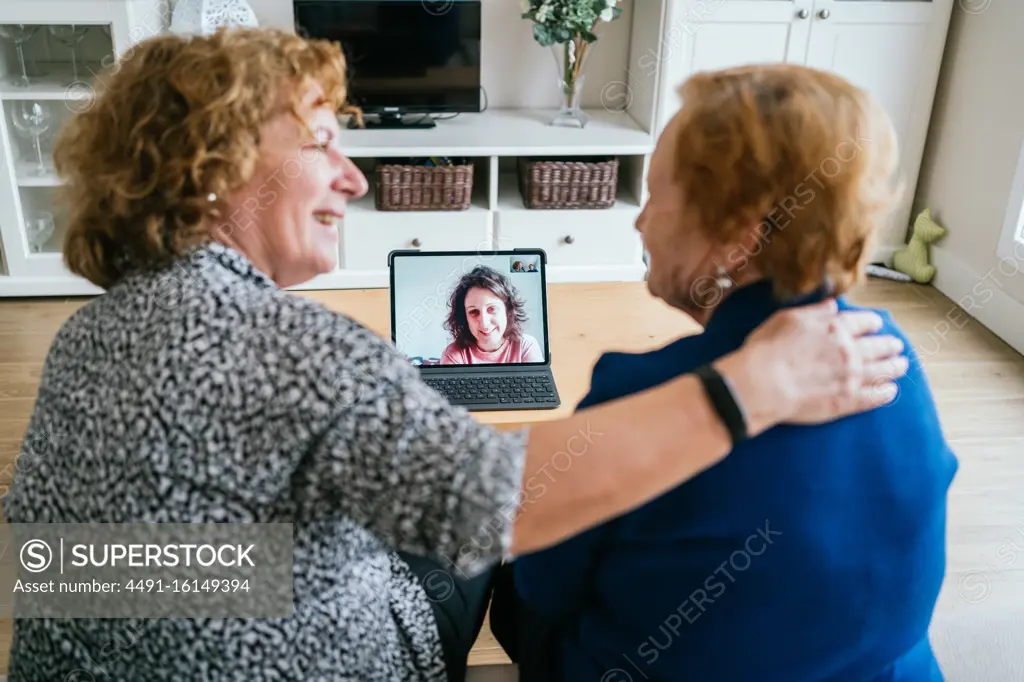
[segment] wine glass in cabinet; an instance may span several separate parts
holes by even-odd
[[[12,73],[9,78],[9,82],[16,87],[28,87],[31,82],[28,72],[24,44],[38,32],[39,26],[27,24],[0,24],[0,38],[9,40],[14,46],[20,68],[20,73]]]
[[[54,115],[51,110],[51,106],[44,102],[32,100],[20,100],[13,102],[13,124],[16,131],[24,138],[32,140],[36,156],[36,162],[29,172],[32,176],[39,177],[45,176],[50,173],[51,165],[43,153],[42,138],[53,129]]]

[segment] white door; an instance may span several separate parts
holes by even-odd
[[[812,0],[701,0],[697,2],[675,2],[670,4],[661,56],[662,71],[658,123],[658,133],[679,108],[678,88],[692,73],[757,63],[804,62],[813,7]]]
[[[815,0],[807,53],[807,65],[837,73],[874,95],[892,119],[898,138],[902,161],[900,173],[907,186],[903,202],[880,241],[880,246],[898,247],[902,243],[910,218],[910,212],[934,94],[934,85],[939,61],[935,43],[937,14],[946,3],[918,1],[886,2],[835,0]]]

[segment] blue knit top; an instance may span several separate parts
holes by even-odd
[[[886,312],[881,312],[886,331],[906,341],[912,368],[900,382],[898,399],[888,406],[821,426],[778,426],[738,447],[720,463],[646,505],[554,547],[516,560],[517,592],[534,608],[558,624],[563,680],[585,682],[938,682],[943,680],[926,635],[945,572],[946,496],[958,463],[945,440],[926,379],[910,343]],[[591,389],[580,408],[637,392],[688,372],[739,347],[750,332],[780,307],[767,280],[738,290],[723,301],[703,333],[644,354],[607,353],[594,367]],[[840,297],[840,309],[854,308]]]

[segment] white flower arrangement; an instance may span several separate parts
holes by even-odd
[[[621,15],[622,9],[616,5],[618,0],[522,0],[523,18],[534,21],[533,34],[535,41],[546,47],[560,45],[564,46],[563,64],[564,68],[563,81],[571,88],[578,79],[589,46],[599,38],[595,31],[600,22],[611,22]]]
[[[619,17],[623,10],[617,6],[617,0],[523,0],[522,5],[523,11],[522,18],[534,21],[534,39],[543,46],[580,40],[587,43],[595,42],[598,36],[593,32],[599,21],[610,22]]]

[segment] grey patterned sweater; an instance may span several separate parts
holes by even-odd
[[[395,550],[446,557],[467,574],[501,557],[508,544],[509,513],[521,485],[525,433],[502,433],[479,425],[471,415],[451,405],[420,381],[416,370],[384,340],[352,320],[278,287],[238,252],[213,243],[162,271],[131,276],[81,308],[59,329],[48,355],[22,454],[32,466],[20,468],[3,506],[9,523],[243,522],[294,523],[294,616],[275,620],[102,619],[98,620],[16,620],[10,663],[10,682],[331,680],[445,680],[444,663],[429,600]]]

